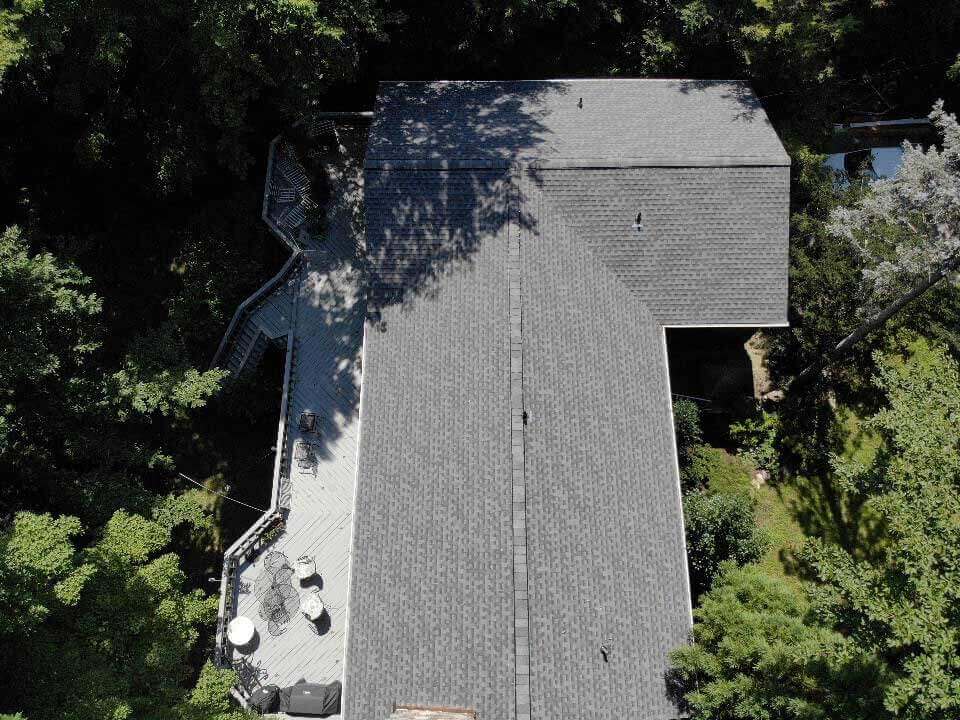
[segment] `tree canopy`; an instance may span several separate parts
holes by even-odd
[[[838,471],[851,490],[866,495],[868,507],[882,520],[882,540],[866,558],[856,558],[841,547],[813,541],[810,552],[818,583],[814,591],[817,612],[825,623],[842,631],[861,647],[878,655],[888,666],[892,680],[885,689],[885,707],[899,718],[953,717],[960,709],[960,549],[960,367],[940,348],[918,339],[903,354],[879,358],[880,372],[876,381],[888,402],[870,421],[888,440],[889,452],[881,453],[867,466],[838,462]]]
[[[5,667],[18,666],[17,683],[8,683],[3,704],[12,704],[31,718],[176,718],[181,709],[186,717],[198,717],[214,708],[227,713],[225,694],[217,703],[207,695],[223,686],[225,677],[208,668],[192,695],[185,687],[191,676],[190,662],[201,631],[216,615],[216,599],[198,590],[188,590],[179,557],[169,549],[173,531],[184,522],[201,529],[209,521],[191,495],[161,499],[148,516],[118,510],[86,547],[77,543],[84,530],[76,517],[17,513],[11,528],[0,537],[0,634],[4,638],[0,652]]]
[[[693,720],[815,720],[841,717],[853,720],[884,717],[879,689],[883,676],[883,665],[842,635],[810,621],[806,599],[794,587],[765,575],[753,565],[738,569],[729,564],[695,610],[694,644],[674,651],[670,684],[682,707]]]
[[[265,151],[270,138],[316,110],[370,109],[377,80],[389,79],[628,76],[744,78],[752,83],[793,159],[790,262],[792,327],[767,334],[767,363],[780,385],[835,346],[871,310],[948,260],[956,243],[958,130],[950,115],[960,99],[960,5],[952,0],[832,0],[826,3],[779,0],[395,0],[280,0],[132,3],[115,0],[7,0],[0,8],[0,475],[0,670],[25,679],[16,693],[3,695],[0,709],[29,717],[233,719],[226,693],[234,676],[204,662],[214,613],[207,577],[218,567],[215,551],[247,518],[221,514],[216,495],[195,496],[173,477],[192,462],[212,487],[230,483],[255,505],[275,439],[277,395],[268,374],[225,391],[222,373],[205,369],[235,306],[281,266],[285,252],[259,222]],[[956,454],[953,358],[960,354],[960,292],[943,281],[855,348],[818,383],[762,417],[749,458],[775,473],[786,498],[800,475],[867,506],[883,519],[884,543],[868,550],[822,544],[810,553],[815,602],[746,565],[761,547],[749,503],[706,491],[686,497],[691,568],[698,575],[697,644],[678,653],[678,683],[694,718],[955,716],[954,572]],[[937,96],[946,99],[933,116],[946,138],[939,148],[909,148],[900,181],[837,188],[822,167],[834,121],[924,114]],[[708,487],[710,417],[678,401],[675,417],[685,490]],[[864,468],[831,460],[841,436],[834,405],[870,412],[887,448]],[[223,433],[221,418],[229,414],[244,426]]]

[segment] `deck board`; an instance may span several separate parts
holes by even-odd
[[[326,683],[342,679],[344,656],[353,506],[359,426],[359,368],[363,320],[362,302],[347,292],[338,293],[337,308],[332,308],[318,289],[333,283],[348,288],[353,271],[348,264],[333,271],[322,269],[328,260],[306,253],[296,300],[295,353],[288,393],[289,423],[286,441],[288,458],[293,456],[293,444],[301,439],[313,445],[317,459],[314,468],[300,468],[295,460],[291,462],[289,488],[289,512],[283,533],[251,563],[242,564],[239,571],[237,613],[252,619],[258,634],[252,649],[244,654],[233,648],[232,662],[243,660],[258,669],[259,683],[286,686],[302,681]],[[259,614],[259,602],[252,589],[262,570],[265,556],[271,549],[283,552],[292,564],[301,554],[315,557],[319,580],[293,584],[302,598],[318,584],[330,623],[321,622],[322,634],[318,635],[303,614],[296,614],[283,634],[273,637]],[[317,413],[319,433],[301,433],[296,423],[304,410]]]
[[[257,683],[287,686],[303,681],[325,683],[343,679],[357,450],[359,442],[360,363],[366,307],[361,274],[355,266],[362,254],[363,234],[359,205],[362,192],[365,127],[350,127],[337,130],[339,142],[325,162],[330,192],[325,233],[314,235],[299,230],[297,234],[303,260],[287,282],[276,288],[248,318],[252,325],[274,340],[293,334],[293,356],[287,396],[287,431],[284,443],[286,457],[293,458],[293,444],[302,439],[312,444],[317,459],[314,467],[302,468],[291,459],[287,478],[281,477],[280,504],[287,516],[282,534],[253,561],[240,564],[233,605],[239,614],[251,618],[258,633],[254,643],[242,653],[231,647],[229,660],[240,669],[241,681],[248,689]],[[259,601],[252,590],[268,551],[283,551],[292,565],[301,554],[314,557],[319,579],[302,584],[291,580],[302,599],[318,583],[329,621],[320,625],[321,633],[298,611],[282,635],[271,636],[259,613]],[[302,412],[317,413],[317,432],[300,433],[297,422]],[[271,217],[275,230],[278,217]]]

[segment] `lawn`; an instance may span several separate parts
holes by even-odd
[[[804,541],[804,533],[794,517],[791,509],[796,504],[796,494],[791,487],[776,488],[764,483],[754,483],[753,478],[754,469],[748,461],[719,448],[705,446],[702,451],[705,459],[710,465],[709,491],[748,494],[756,503],[756,514],[757,524],[766,531],[770,539],[770,546],[759,564],[767,572],[799,583],[793,571],[795,555]]]
[[[802,477],[795,477],[775,486],[754,479],[754,468],[749,460],[720,448],[703,446],[698,462],[704,463],[710,491],[747,494],[756,502],[756,523],[766,531],[771,545],[759,564],[770,573],[798,583],[796,557],[807,535],[803,529],[836,542],[835,517],[829,511],[824,500],[821,484]],[[838,422],[843,431],[842,458],[868,464],[882,444],[882,440],[853,409],[840,406],[837,410]],[[870,530],[875,523],[868,513],[841,499],[842,514],[856,543],[868,546],[873,540]]]

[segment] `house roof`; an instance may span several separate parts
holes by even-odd
[[[546,167],[572,164],[603,167],[631,165],[789,165],[789,159],[755,95],[746,83],[739,81],[582,79],[578,80],[433,82],[381,82],[367,156],[367,166],[504,165],[519,161]]]
[[[776,324],[785,321],[788,178],[787,157],[748,87],[740,83],[599,80],[492,83],[383,83],[368,150],[365,194],[368,252],[374,291],[364,347],[362,404],[344,704],[347,720],[386,719],[394,703],[472,708],[483,717],[523,720],[563,716],[669,718],[677,715],[663,682],[670,650],[684,642],[690,629],[690,606],[663,326],[683,324]],[[602,105],[605,126],[577,106],[582,96],[584,110]]]

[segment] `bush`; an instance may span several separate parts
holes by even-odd
[[[695,452],[702,445],[702,436],[700,412],[698,407],[693,401],[683,398],[674,400],[673,406],[674,426],[681,479],[685,489],[688,484],[685,477],[689,470],[693,461]]]
[[[702,605],[694,610],[694,643],[671,652],[672,668],[668,675],[668,690],[690,720],[826,720],[833,717],[848,720],[880,720],[891,717],[883,708],[882,690],[889,676],[875,657],[838,633],[818,625],[809,615],[807,601],[801,589],[766,574],[756,566],[737,568],[728,565],[712,590],[703,597]]]
[[[766,533],[755,525],[754,518],[755,501],[744,493],[710,493],[695,490],[684,498],[684,513],[688,561],[692,594],[695,600],[710,588],[721,570],[721,564],[728,561],[740,566],[759,560],[769,545]]]
[[[779,457],[776,443],[779,430],[779,419],[775,413],[762,412],[758,415],[730,424],[730,436],[738,446],[739,454],[749,460],[759,469],[768,471],[773,476],[779,468]]]

